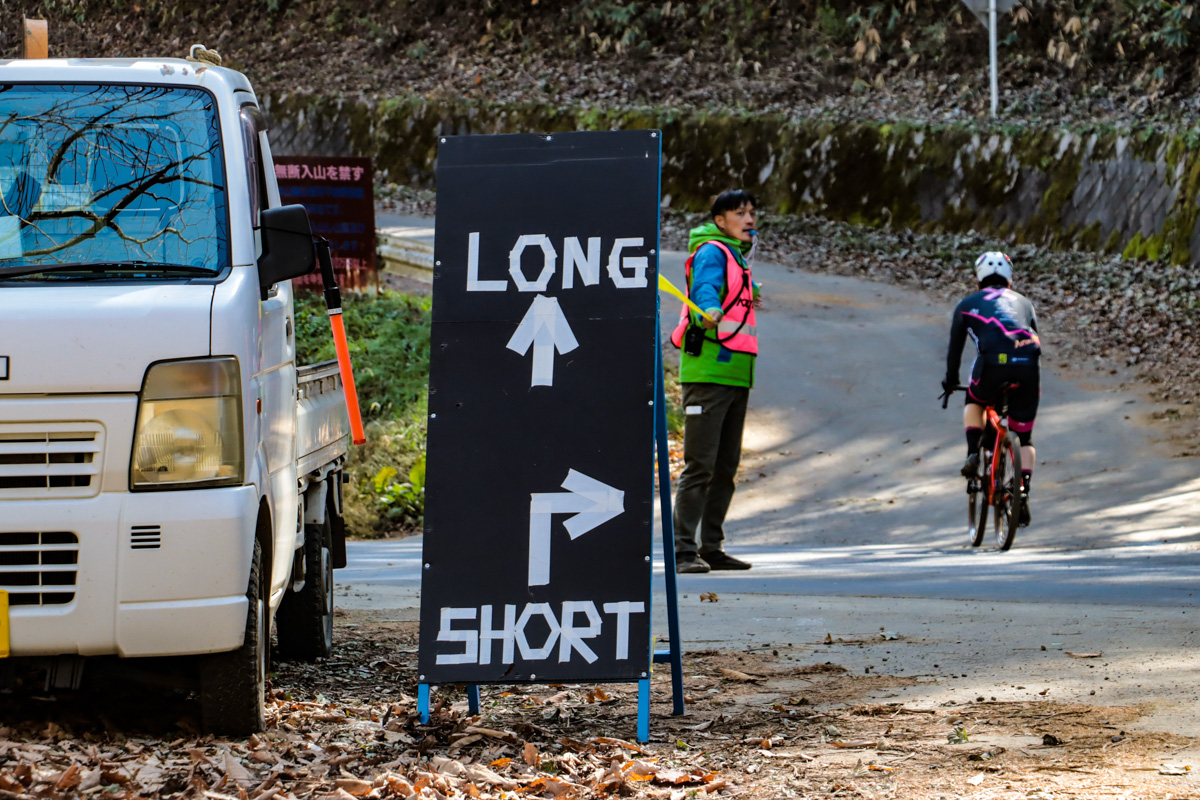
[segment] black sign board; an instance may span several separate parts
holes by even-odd
[[[427,474],[419,665],[421,683],[487,683],[639,680],[647,675],[650,659],[651,563],[660,137],[657,130],[442,137],[439,150]]]
[[[345,289],[364,289],[377,281],[372,159],[363,157],[278,156],[273,159],[282,202],[286,204],[303,204],[307,209],[315,234],[328,239],[339,286]],[[321,275],[315,274],[294,280],[295,285],[322,288]]]

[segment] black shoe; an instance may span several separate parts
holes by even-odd
[[[692,553],[680,555],[677,559],[676,564],[676,572],[680,574],[699,573],[706,573],[710,571],[711,567],[707,561],[696,554]]]
[[[977,476],[979,465],[979,457],[978,453],[972,453],[967,458],[961,470],[961,475],[965,478],[972,478]]]
[[[1022,491],[1020,509],[1018,517],[1018,523],[1019,527],[1027,527],[1031,522],[1031,515],[1029,505],[1029,496]]]
[[[731,556],[722,551],[715,551],[715,552],[703,554],[703,558],[712,570],[747,570],[751,568],[751,564]]]

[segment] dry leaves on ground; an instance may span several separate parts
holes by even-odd
[[[144,687],[107,679],[102,690],[55,699],[27,690],[0,701],[0,798],[88,797],[241,800],[532,798],[751,798],[940,797],[949,787],[990,789],[995,797],[1092,797],[1118,784],[1139,798],[1186,797],[1192,770],[1180,754],[1197,743],[1180,737],[1129,732],[1136,710],[1050,703],[974,703],[928,708],[860,701],[913,680],[879,675],[853,675],[835,664],[786,662],[811,648],[803,644],[782,656],[709,650],[685,654],[687,717],[670,717],[670,675],[660,668],[652,676],[652,742],[635,743],[636,685],[484,687],[482,715],[467,714],[465,693],[455,686],[438,689],[429,723],[418,721],[414,697],[416,624],[379,621],[366,611],[339,615],[335,657],[312,665],[276,664],[266,733],[239,741],[197,735],[195,699],[185,693],[149,695]]]

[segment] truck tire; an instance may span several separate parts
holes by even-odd
[[[310,661],[329,656],[332,650],[333,612],[334,599],[332,537],[328,513],[323,524],[309,524],[305,526],[304,556],[305,560],[305,583],[301,590],[286,593],[276,614],[276,629],[278,637],[278,651],[280,658],[287,660]]]
[[[267,621],[268,607],[263,591],[263,559],[261,542],[255,540],[247,596],[249,603],[244,642],[239,649],[203,657],[200,669],[202,724],[205,732],[233,736],[244,736],[265,730],[265,689],[268,653]]]

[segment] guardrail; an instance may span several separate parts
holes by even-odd
[[[432,282],[434,261],[433,228],[391,227],[377,229],[379,264],[380,271],[403,275],[426,282]]]

